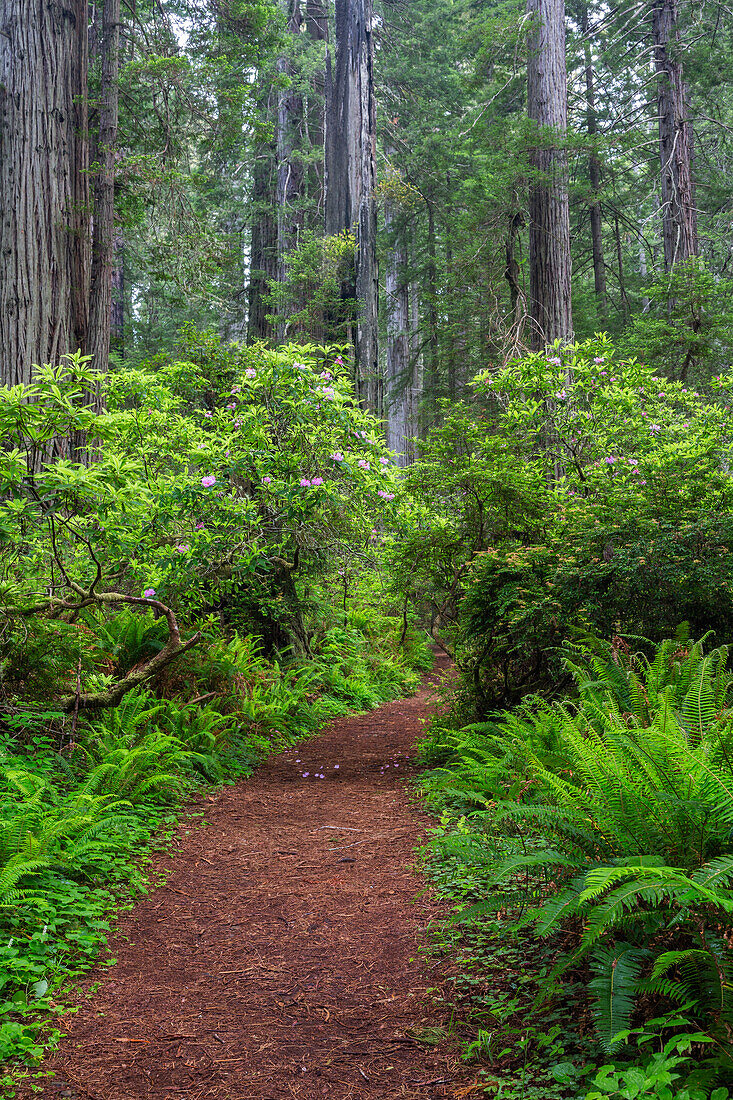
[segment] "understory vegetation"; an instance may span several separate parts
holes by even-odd
[[[731,662],[730,481],[727,375],[716,376],[700,391],[658,376],[636,361],[620,361],[608,340],[597,340],[524,358],[475,380],[483,401],[449,409],[402,482],[412,495],[414,525],[392,545],[412,600],[424,606],[459,667],[446,707],[422,744],[421,795],[441,818],[425,860],[440,889],[456,904],[456,921],[438,933],[438,942],[461,951],[464,966],[455,993],[465,1010],[467,1050],[490,1096],[724,1100],[733,1085],[733,962],[733,811]]]
[[[135,900],[154,850],[173,836],[183,805],[206,787],[250,774],[259,760],[339,716],[412,691],[431,662],[430,637],[453,655],[457,667],[446,704],[422,743],[424,802],[440,816],[425,864],[457,912],[438,940],[459,955],[455,1011],[479,1085],[493,1098],[726,1100],[733,1085],[733,678],[730,643],[733,606],[729,405],[733,376],[722,373],[694,390],[618,353],[607,336],[524,356],[475,378],[473,402],[445,404],[415,463],[401,470],[355,395],[345,348],[230,344],[189,329],[173,353],[108,376],[106,413],[95,413],[82,396],[98,380],[78,355],[1,396],[0,810],[1,1046],[10,1081],[39,1058],[74,975],[103,955],[110,914]]]
[[[489,1060],[517,1059],[509,1036],[520,1033],[535,1076],[542,1073],[579,1096],[727,1097],[732,1074],[730,940],[733,933],[733,797],[731,688],[727,646],[704,653],[702,642],[663,641],[652,657],[608,644],[582,647],[566,661],[578,693],[572,702],[549,703],[530,697],[517,709],[455,731],[436,723],[422,748],[433,766],[422,781],[426,797],[444,811],[429,857],[449,896],[460,899],[461,921],[490,916],[477,942],[504,961],[504,935],[524,959],[540,957],[544,964],[518,980],[514,998],[490,997],[487,1007],[493,1038],[483,1040]],[[562,1057],[568,1047],[582,1050],[581,1029],[556,1028],[552,1061],[547,1059],[547,1019],[567,1020],[558,1006],[581,982],[589,996],[569,1002],[586,1029],[593,1031],[609,1062],[598,1070],[587,1048],[579,1062]],[[512,1027],[522,1009],[531,1022]],[[542,946],[529,943],[530,931]]]
[[[0,1059],[8,1060],[4,1089],[30,1068],[59,1033],[53,1019],[62,1011],[72,978],[102,959],[111,917],[144,890],[152,853],[173,838],[182,809],[199,791],[248,775],[269,752],[291,745],[340,715],[365,710],[413,689],[433,659],[425,638],[386,589],[379,567],[380,517],[392,505],[394,476],[372,420],[356,407],[338,355],[321,349],[247,350],[208,341],[188,346],[189,360],[159,361],[111,380],[108,412],[98,417],[79,398],[88,367],[79,357],[45,373],[33,387],[1,391],[2,436],[0,530],[3,552],[0,634]],[[85,464],[63,456],[70,439],[94,452]],[[185,821],[193,829],[197,812],[188,809]]]

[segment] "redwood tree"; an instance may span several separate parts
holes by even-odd
[[[0,381],[11,385],[31,381],[33,364],[56,363],[61,355],[86,346],[89,291],[89,211],[87,105],[88,37],[87,0],[71,0],[60,6],[40,0],[0,0]]]
[[[530,156],[533,173],[529,201],[529,243],[531,342],[534,349],[540,349],[550,341],[572,338],[570,233],[566,152],[564,142],[567,129],[567,85],[565,43],[565,0],[528,0],[527,9],[532,18],[529,42],[528,73],[528,114],[536,126],[535,144]]]
[[[689,105],[689,91],[684,79],[683,67],[678,54],[678,17],[676,0],[654,0],[651,14],[654,55],[657,74],[657,105],[661,178],[662,222],[665,268],[669,272],[676,262],[684,261],[697,254],[698,248],[693,168],[694,138]]]
[[[93,175],[94,181],[93,234],[88,349],[98,370],[106,371],[108,366],[113,312],[118,313],[123,302],[112,302],[113,280],[121,282],[121,270],[116,252],[119,239],[114,222],[115,165],[118,119],[118,83],[120,28],[120,0],[103,0],[100,29],[97,38],[101,64],[101,77],[99,101],[99,119],[94,151]]]
[[[335,19],[336,56],[334,65],[328,62],[326,76],[326,130],[325,153],[326,182],[325,225],[327,235],[336,235],[345,230],[356,230],[357,244],[353,291],[358,304],[356,342],[357,381],[360,397],[372,411],[381,412],[382,390],[377,357],[378,311],[378,279],[376,245],[376,114],[373,77],[372,0],[336,0]]]
[[[417,434],[417,406],[419,399],[415,385],[416,365],[411,346],[410,301],[405,234],[404,226],[400,225],[393,203],[388,199],[385,203],[385,228],[393,239],[388,254],[385,277],[386,345],[386,367],[384,409],[387,446],[396,453],[398,466],[407,466],[413,458],[414,439]]]

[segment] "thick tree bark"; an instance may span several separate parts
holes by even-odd
[[[95,154],[96,162],[93,166],[94,186],[94,208],[89,320],[88,351],[93,357],[93,364],[102,374],[108,370],[113,308],[112,284],[116,265],[115,252],[116,238],[114,222],[115,163],[118,122],[118,85],[120,30],[120,0],[103,0],[101,31],[96,37],[101,61],[101,76],[98,133]],[[102,397],[98,390],[97,403],[100,412]]]
[[[412,444],[415,434],[414,409],[415,400],[412,358],[410,344],[410,315],[409,284],[406,277],[407,257],[404,236],[395,226],[394,214],[391,204],[387,202],[385,212],[386,229],[397,234],[389,251],[385,281],[386,303],[386,354],[385,411],[387,446],[397,455],[397,465],[404,467],[412,461]]]
[[[581,26],[585,37],[584,50],[586,97],[587,110],[586,115],[588,136],[591,144],[588,166],[591,195],[591,202],[589,207],[594,276],[594,286],[599,314],[604,318],[607,312],[607,298],[604,255],[602,233],[602,218],[601,205],[599,197],[601,188],[601,165],[594,145],[598,131],[595,98],[594,78],[591,45],[588,39],[588,9],[586,5],[582,11]]]
[[[318,69],[312,77],[311,91],[308,98],[307,117],[310,150],[314,154],[319,151],[320,157],[312,156],[308,169],[307,176],[309,206],[312,211],[312,227],[323,232],[325,223],[325,166],[324,161],[325,139],[325,105],[326,53],[329,36],[328,19],[328,8],[325,0],[306,0],[306,25],[308,36],[313,43],[323,43],[323,67]]]
[[[253,171],[252,205],[255,211],[251,232],[247,340],[251,344],[258,340],[271,341],[274,337],[274,327],[268,319],[268,303],[269,285],[277,277],[277,225],[274,202],[276,181],[274,148],[263,147],[258,152]]]
[[[125,311],[124,246],[124,236],[118,228],[114,239],[113,260],[111,283],[112,287],[111,315],[110,348],[119,356],[124,358],[125,352],[124,327]]]
[[[534,172],[529,201],[530,312],[532,324],[531,343],[536,350],[557,339],[572,339],[570,235],[567,172],[567,158],[564,143],[567,126],[567,93],[564,0],[528,0],[527,9],[533,20],[529,43],[528,76],[528,114],[537,126],[537,144],[531,152],[531,162]]]
[[[652,11],[652,32],[657,79],[657,98],[661,179],[663,241],[666,272],[671,271],[675,264],[697,255],[698,247],[693,165],[694,157],[694,132],[690,117],[689,92],[684,80],[683,67],[675,53],[678,45],[676,0],[654,0]]]
[[[87,0],[69,0],[63,5],[45,0],[0,0],[0,381],[11,385],[31,381],[34,364],[55,363],[62,354],[86,347],[89,253],[88,237],[87,32]]]
[[[378,368],[378,276],[376,246],[376,114],[373,79],[372,0],[336,0],[336,60],[333,69],[329,57],[326,72],[326,234],[331,235],[354,230],[357,240],[354,291],[358,306],[355,347],[358,391],[361,399],[374,413],[381,414],[382,386]]]

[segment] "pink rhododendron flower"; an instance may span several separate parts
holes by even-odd
[[[190,544],[180,544],[176,546],[177,552],[182,553],[187,552],[190,548]]]
[[[368,470],[371,468],[369,462],[361,458],[358,462],[358,467]]]
[[[216,482],[216,477],[212,475],[205,475],[201,480],[201,485],[207,488],[213,486]]]
[[[146,588],[143,593],[144,598],[153,598],[155,595],[155,589],[151,588]]]
[[[212,413],[212,412],[207,410],[203,412],[203,416],[206,418],[211,418],[213,414]]]
[[[383,457],[379,459],[380,463],[381,464],[385,466],[389,465],[389,459]]]
[[[271,483],[271,478],[268,476],[266,476],[262,478],[262,483],[268,485]]]
[[[299,485],[302,487],[310,487],[311,485],[311,481],[305,478],[300,480]]]
[[[315,477],[311,482],[312,486],[319,486],[324,484],[324,479],[319,477]]]
[[[256,371],[252,368],[247,368],[245,372],[245,378],[252,379],[256,377]]]
[[[330,457],[335,461],[340,462],[344,462],[344,455],[340,452],[334,452]]]

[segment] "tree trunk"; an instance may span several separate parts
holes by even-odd
[[[652,11],[652,32],[657,79],[657,99],[661,180],[663,241],[666,272],[671,271],[675,264],[697,255],[698,247],[693,167],[694,151],[694,134],[690,114],[688,89],[684,81],[682,63],[677,59],[677,0],[654,0]]]
[[[89,243],[87,95],[88,40],[86,0],[69,0],[63,6],[46,0],[0,0],[0,382],[11,385],[30,382],[34,364],[56,363],[61,355],[85,347],[88,303]]]
[[[103,0],[101,32],[97,37],[101,58],[101,79],[98,136],[94,171],[94,208],[88,349],[93,358],[93,364],[102,373],[108,370],[113,308],[112,284],[116,268],[116,239],[114,218],[115,164],[118,121],[118,83],[120,28],[120,0]],[[98,390],[97,403],[100,412],[102,397]]]
[[[410,315],[409,286],[406,276],[407,258],[404,237],[400,229],[395,230],[395,219],[392,206],[388,201],[385,211],[385,225],[388,232],[396,234],[389,250],[385,282],[386,304],[386,383],[385,408],[387,447],[397,455],[397,464],[403,468],[411,462],[412,441],[415,431],[413,416],[414,394],[410,342]]]
[[[355,230],[357,243],[355,265],[354,292],[358,306],[355,347],[358,392],[365,405],[379,416],[382,405],[382,386],[378,368],[378,276],[376,246],[376,207],[374,194],[376,178],[376,114],[373,79],[372,0],[336,0],[336,58],[333,70],[329,56],[326,73],[326,234],[331,235]]]
[[[258,340],[271,341],[274,337],[274,327],[268,319],[268,303],[269,285],[277,277],[277,225],[274,206],[275,184],[275,168],[274,149],[269,146],[259,148],[253,171],[252,203],[254,214],[251,231],[247,339],[250,344]]]
[[[516,245],[519,231],[524,223],[524,219],[520,211],[509,216],[509,221],[505,249],[505,256],[506,262],[504,275],[509,287],[511,313],[512,317],[512,324],[516,325],[520,320],[522,315],[522,292],[520,282],[521,271],[516,254]]]
[[[648,276],[648,268],[644,241],[640,238],[639,245],[639,273],[641,277],[644,287]],[[648,313],[650,306],[650,299],[646,296],[642,296],[642,313]]]
[[[588,166],[591,195],[591,201],[589,209],[594,277],[594,287],[600,316],[605,317],[607,313],[607,298],[605,268],[602,234],[602,215],[599,197],[601,188],[601,168],[595,144],[598,131],[595,100],[595,91],[591,45],[588,39],[588,9],[586,5],[582,10],[581,26],[582,32],[585,37],[584,50],[586,97],[587,110],[586,115],[588,136],[591,144]]]
[[[307,172],[309,207],[312,211],[312,227],[323,232],[325,221],[325,167],[324,163],[325,135],[325,106],[326,52],[329,35],[328,24],[328,9],[325,0],[306,0],[306,23],[308,36],[313,43],[323,43],[323,67],[318,69],[313,76],[308,100],[307,113],[310,148],[313,153],[320,151],[319,159],[312,158]]]
[[[280,283],[284,282],[287,275],[286,256],[297,247],[303,226],[304,161],[303,156],[303,97],[292,82],[289,87],[281,89],[278,98],[276,148],[277,164],[276,191],[277,229],[277,278]],[[292,0],[289,6],[287,27],[289,34],[294,38],[300,34],[303,18],[299,0]],[[277,71],[292,81],[295,74],[293,65],[289,58],[281,57],[277,63]],[[282,340],[284,336],[284,326],[281,322],[278,339]]]
[[[410,318],[410,368],[413,381],[411,404],[411,416],[415,429],[415,439],[421,436],[421,408],[423,392],[423,361],[420,328],[420,315],[419,284],[411,282],[408,289]]]
[[[537,144],[531,151],[530,160],[534,173],[529,199],[530,314],[532,323],[531,344],[537,350],[557,339],[572,339],[570,237],[566,149],[564,143],[567,126],[567,95],[564,0],[528,0],[527,9],[533,20],[529,43],[528,76],[528,114],[537,125]]]
[[[431,198],[426,197],[427,221],[427,252],[428,258],[426,275],[428,300],[427,305],[428,386],[430,398],[436,397],[440,383],[439,372],[438,337],[438,323],[437,300],[438,295],[437,278],[437,265],[436,232],[433,202]]]
[[[112,274],[111,332],[110,337],[111,350],[115,351],[119,357],[124,358],[125,352],[124,326],[125,312],[124,246],[124,237],[121,231],[117,231],[114,242],[114,254]]]

